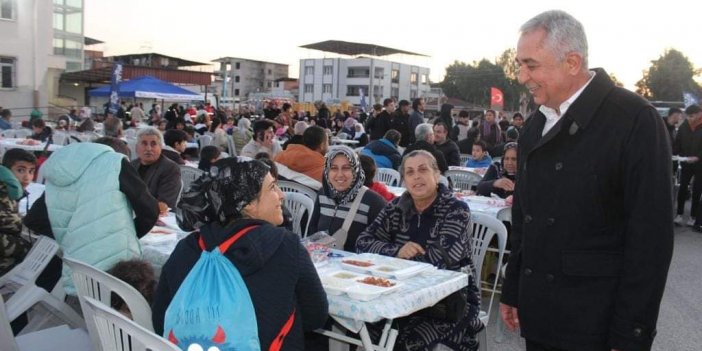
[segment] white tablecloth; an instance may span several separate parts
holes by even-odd
[[[41,151],[45,149],[46,143],[41,143],[37,145],[26,145],[18,144],[18,142],[27,139],[15,138],[5,138],[0,140],[0,154],[4,154],[7,150],[16,148],[25,150],[30,151]],[[48,147],[48,151],[55,151],[61,148],[63,146],[52,144]]]
[[[373,300],[364,302],[352,299],[346,295],[328,295],[329,309],[329,314],[346,328],[357,333],[365,322],[375,322],[385,319],[393,319],[405,316],[425,308],[432,306],[444,298],[468,284],[468,278],[466,274],[458,272],[445,270],[433,270],[401,281],[402,285],[398,290]],[[332,258],[330,264],[319,268],[319,275],[336,270],[342,269],[340,263],[343,257]],[[337,250],[333,252],[346,256],[354,254]]]

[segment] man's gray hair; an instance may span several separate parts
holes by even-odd
[[[138,130],[137,134],[136,135],[138,142],[144,136],[157,136],[160,145],[163,145],[163,137],[161,133],[157,128],[150,126],[146,127],[144,127]]]
[[[433,125],[432,125],[428,123],[421,123],[416,127],[415,132],[415,139],[418,141],[426,141],[427,136],[431,134],[433,134]]]
[[[546,32],[545,43],[554,53],[560,61],[564,60],[568,54],[574,52],[580,54],[583,60],[583,69],[588,70],[588,45],[586,35],[583,26],[579,21],[569,14],[561,10],[552,10],[541,13],[529,20],[520,27],[520,33],[525,34],[542,28]]]

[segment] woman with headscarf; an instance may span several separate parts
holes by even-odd
[[[362,147],[368,144],[368,137],[362,124],[360,123],[356,123],[354,127],[355,131],[355,133],[353,139],[359,141],[359,143],[354,146],[358,147]]]
[[[234,142],[235,148],[237,153],[240,153],[244,146],[250,142],[253,136],[251,129],[251,122],[248,118],[242,117],[238,122],[237,128],[232,132],[232,137]]]
[[[177,291],[202,254],[201,244],[208,253],[239,232],[249,230],[227,250],[223,254],[240,273],[248,290],[255,311],[261,350],[267,350],[280,341],[277,335],[293,312],[295,317],[284,341],[283,350],[305,350],[303,333],[322,327],[328,317],[328,304],[325,293],[307,250],[301,245],[299,236],[283,228],[276,227],[283,222],[282,203],[284,196],[271,174],[268,166],[257,160],[241,161],[236,158],[226,158],[218,161],[214,164],[209,186],[205,187],[207,207],[202,211],[191,212],[184,206],[179,206],[190,226],[199,227],[199,231],[188,236],[180,241],[163,268],[154,299],[153,312],[153,325],[156,333],[163,335],[165,313]]]
[[[502,198],[507,198],[513,194],[516,181],[517,171],[517,150],[518,146],[516,142],[510,142],[504,145],[504,153],[501,162],[494,162],[488,169],[482,180],[477,187],[477,195],[490,196],[494,194]]]
[[[326,231],[336,239],[336,247],[351,252],[356,252],[356,240],[358,236],[382,210],[387,202],[380,195],[364,186],[365,176],[358,156],[351,148],[344,146],[338,146],[329,150],[325,157],[325,164],[322,183],[323,185],[318,194],[310,224],[309,234],[319,231]]]

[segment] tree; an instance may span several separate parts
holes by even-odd
[[[504,109],[513,111],[519,109],[519,102],[520,92],[524,90],[516,80],[516,66],[513,58],[516,53],[512,50],[507,50],[493,63],[485,59],[468,64],[463,62],[456,61],[446,68],[446,75],[440,85],[447,96],[459,98],[473,104],[480,106],[490,106],[490,87],[497,87],[503,92],[504,100]]]
[[[683,92],[688,91],[698,96],[702,95],[702,87],[693,79],[701,73],[700,69],[695,69],[690,61],[684,54],[677,50],[673,49],[668,49],[656,60],[651,61],[651,67],[645,71],[643,77],[636,84],[637,90],[635,91],[649,100],[670,101],[681,101]]]
[[[623,83],[618,79],[614,73],[609,73],[610,78],[616,86],[620,87],[624,87]]]

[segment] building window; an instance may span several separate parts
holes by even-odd
[[[382,94],[381,92],[382,88],[381,86],[375,85],[373,91],[373,95],[376,96],[381,96]]]
[[[235,69],[240,69],[240,62],[236,62],[235,65]]]
[[[332,75],[333,73],[333,66],[323,66],[323,75]]]
[[[396,98],[394,99],[399,99],[399,88],[395,87],[391,88],[391,97]]]
[[[305,84],[304,87],[304,93],[313,93],[313,85],[311,84]]]
[[[428,79],[427,74],[422,74],[421,77],[421,82],[422,84],[426,84],[428,83]]]
[[[16,0],[0,0],[0,19],[13,20],[17,19],[16,18]]]
[[[272,75],[272,70],[270,69],[268,69],[267,72],[268,75]]]
[[[240,82],[240,76],[235,76],[235,82],[238,83]]]
[[[267,87],[270,88],[272,88],[272,82],[270,81],[267,82]]]
[[[347,77],[350,78],[368,78],[370,74],[370,72],[369,68],[365,67],[349,67]]]
[[[410,83],[413,84],[417,84],[418,80],[418,74],[416,73],[411,73],[410,78]]]
[[[360,90],[363,89],[363,91],[367,91],[367,86],[363,85],[350,85],[348,86],[347,87],[347,92],[346,96],[360,96]]]
[[[323,87],[323,93],[327,93],[331,94],[332,92],[332,85],[330,84],[324,84]]]
[[[410,99],[414,99],[418,97],[418,94],[416,89],[412,89],[410,92]]]
[[[306,66],[305,69],[305,75],[314,75],[314,66]]]
[[[64,31],[65,27],[64,26],[64,14],[59,12],[54,12],[53,17],[53,27],[55,30]]]
[[[240,94],[240,89],[234,89],[234,96],[239,96]]]
[[[384,77],[384,68],[381,67],[381,68],[376,67],[374,71],[374,78],[379,79],[383,79]]]
[[[8,57],[0,57],[0,88],[7,89],[11,89],[15,87],[15,70],[16,59]]]
[[[399,70],[397,70],[393,69],[391,72],[391,79],[392,83],[399,83]]]

